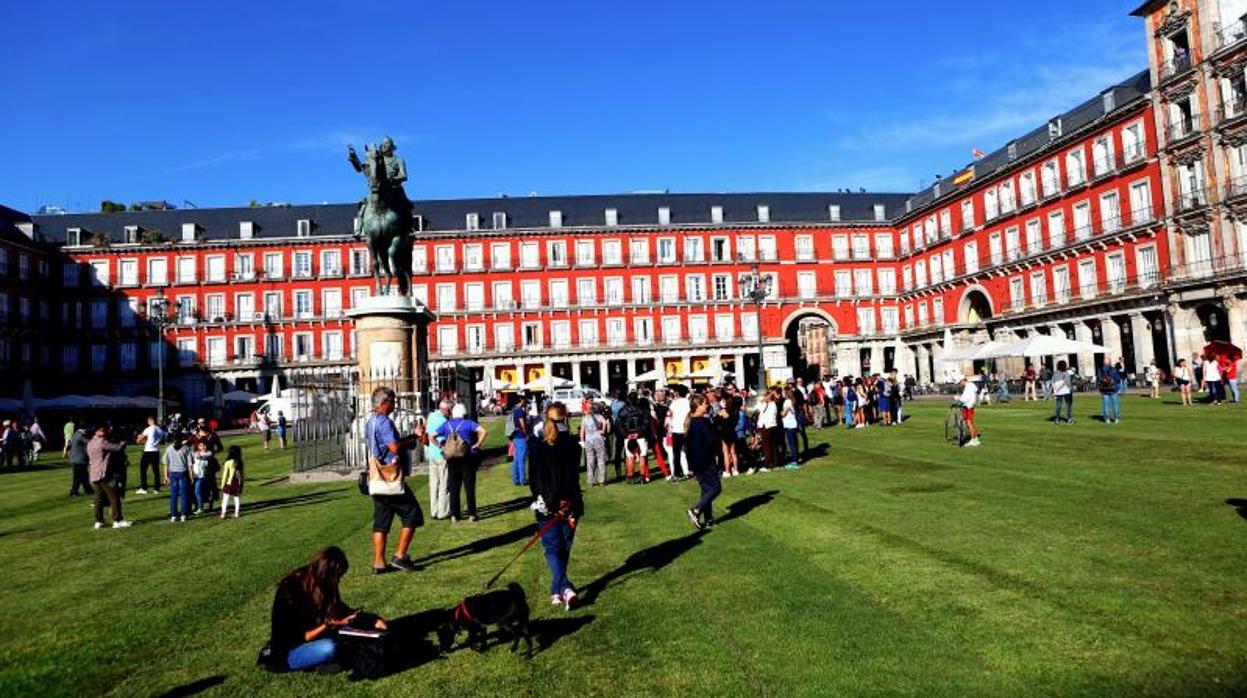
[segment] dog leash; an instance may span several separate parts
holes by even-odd
[[[561,509],[552,517],[534,534],[514,557],[486,583],[485,589],[490,589],[494,584],[506,571],[512,565],[542,536],[556,523],[561,520],[568,520],[568,518],[562,509]]]

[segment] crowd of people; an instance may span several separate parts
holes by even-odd
[[[37,462],[41,451],[46,447],[48,440],[36,417],[25,421],[17,419],[4,419],[0,427],[0,465],[6,468],[21,467]]]
[[[229,504],[233,502],[235,519],[241,515],[241,500],[245,469],[241,447],[234,445],[226,451],[218,434],[207,419],[201,418],[189,426],[174,418],[161,425],[155,416],[149,416],[145,427],[137,433],[103,422],[92,425],[70,418],[64,428],[66,439],[64,449],[71,471],[69,496],[73,498],[85,494],[93,496],[94,528],[105,528],[104,507],[108,507],[112,528],[128,528],[132,523],[124,517],[123,507],[128,488],[129,446],[139,446],[139,484],[133,493],[162,495],[162,486],[168,489],[169,517],[171,522],[185,522],[188,517],[210,513],[220,497],[219,516],[226,519]]]

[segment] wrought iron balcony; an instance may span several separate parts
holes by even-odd
[[[1162,80],[1168,80],[1190,70],[1192,66],[1191,56],[1189,51],[1178,54],[1163,64],[1161,68],[1161,76]]]
[[[1172,121],[1169,125],[1169,137],[1171,142],[1178,141],[1194,135],[1198,133],[1202,130],[1202,115],[1198,114],[1191,114]]]

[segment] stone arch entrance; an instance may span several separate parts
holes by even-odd
[[[835,351],[833,341],[836,335],[836,324],[833,318],[826,312],[816,308],[800,309],[789,315],[784,322],[783,329],[786,343],[787,363],[793,370],[793,376],[804,378],[807,382],[820,379],[824,375],[830,374],[835,369]]]
[[[995,315],[990,296],[981,285],[973,285],[966,290],[962,296],[958,310],[958,322],[966,324],[979,324],[991,318]]]

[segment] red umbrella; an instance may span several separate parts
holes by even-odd
[[[1235,362],[1241,359],[1243,355],[1243,351],[1237,346],[1227,341],[1221,340],[1215,340],[1206,345],[1203,349],[1204,356],[1224,356],[1230,361]]]

